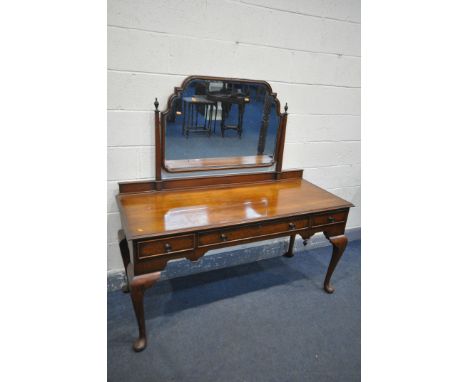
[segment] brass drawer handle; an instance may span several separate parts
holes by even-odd
[[[173,250],[172,249],[171,244],[167,243],[164,245],[165,252],[169,252]]]
[[[335,222],[335,218],[331,216],[328,217],[328,222],[333,223]]]
[[[291,223],[293,222],[289,223],[288,227],[292,230],[296,228],[296,227],[295,223]]]
[[[220,237],[222,241],[226,241],[228,239],[226,234],[222,233],[220,236]]]

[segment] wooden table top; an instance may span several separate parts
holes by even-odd
[[[288,180],[231,186],[173,190],[132,194],[119,194],[117,198],[128,239],[148,237],[171,233],[253,222],[261,220],[278,218],[300,214],[352,207],[352,204],[302,179],[292,179]]]

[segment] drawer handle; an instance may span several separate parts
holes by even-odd
[[[335,218],[331,216],[328,217],[328,222],[333,223],[335,222]]]
[[[173,250],[172,249],[171,244],[167,243],[164,245],[165,252],[169,252]]]
[[[220,236],[220,237],[222,241],[226,241],[228,239],[226,234],[222,233]]]
[[[296,227],[295,223],[291,223],[293,222],[289,223],[288,227],[292,230],[296,228]]]

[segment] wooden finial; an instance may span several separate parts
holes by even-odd
[[[284,108],[286,114],[288,110],[288,105],[286,101]]]
[[[158,109],[159,103],[157,98],[155,98],[154,107],[155,105],[155,110],[156,112],[160,111]]]

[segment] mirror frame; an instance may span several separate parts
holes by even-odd
[[[273,92],[271,85],[267,82],[263,80],[257,80],[221,77],[192,75],[184,79],[180,87],[174,87],[174,92],[168,99],[166,111],[161,112],[160,121],[155,124],[160,126],[160,131],[158,135],[158,126],[156,126],[156,135],[160,137],[160,144],[155,147],[160,147],[160,151],[156,149],[156,156],[161,157],[155,161],[158,168],[158,161],[160,166],[166,173],[179,174],[202,171],[205,172],[222,170],[249,169],[271,167],[275,166],[282,155],[284,144],[281,140],[283,127],[285,123],[287,112],[287,103],[285,107],[285,113],[281,113],[280,108],[280,102],[277,98],[277,93]],[[278,126],[276,136],[274,155],[272,162],[266,164],[228,165],[213,166],[205,168],[190,168],[178,170],[168,169],[166,166],[165,152],[166,130],[166,121],[176,99],[180,97],[189,84],[193,80],[212,81],[230,81],[240,83],[264,85],[267,93],[272,99],[275,105],[274,109],[278,118]]]

